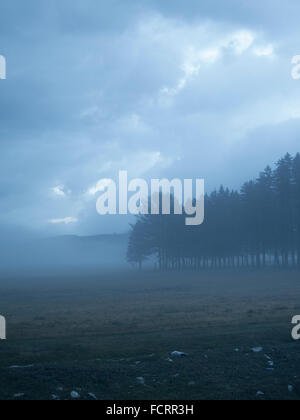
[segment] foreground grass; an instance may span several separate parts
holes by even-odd
[[[299,273],[239,273],[221,272],[192,275],[169,275],[145,274],[141,276],[126,274],[101,276],[93,274],[59,278],[37,279],[2,279],[0,286],[0,313],[8,319],[8,340],[0,343],[0,370],[1,378],[0,399],[51,399],[54,395],[61,399],[70,399],[70,392],[76,390],[83,399],[92,399],[90,393],[101,399],[300,399],[300,343],[291,340],[291,318],[300,312],[300,290]],[[168,359],[173,349],[187,352],[189,357]],[[253,353],[252,347],[263,346],[263,352]],[[142,384],[136,378],[143,378],[146,383]],[[257,397],[257,391],[264,394]],[[293,391],[287,389],[293,385]]]

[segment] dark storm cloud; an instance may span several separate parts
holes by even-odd
[[[116,0],[105,1],[87,0],[29,0],[25,2],[12,0],[0,4],[0,53],[6,56],[8,79],[0,82],[0,224],[31,228],[49,233],[93,233],[126,229],[126,220],[103,220],[95,212],[95,198],[87,192],[103,177],[116,177],[119,169],[128,169],[130,176],[149,176],[205,177],[208,188],[213,188],[224,182],[236,187],[259,169],[288,150],[295,152],[298,147],[297,127],[300,116],[299,83],[291,79],[291,57],[300,53],[298,19],[300,7],[297,1],[200,1]],[[52,224],[53,220],[66,222]]]

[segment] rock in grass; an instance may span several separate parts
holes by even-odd
[[[259,353],[263,351],[263,347],[255,347],[251,349],[253,350],[252,351],[255,353]]]
[[[9,367],[9,369],[29,369],[34,367],[34,365],[32,364],[30,365],[22,365],[24,366],[18,365],[14,365]]]
[[[25,396],[25,394],[23,393],[16,393],[15,395],[14,393],[14,398],[21,398]]]
[[[70,394],[71,398],[74,399],[79,399],[80,397],[79,393],[75,391],[72,391]]]
[[[266,394],[262,393],[264,392],[258,391],[256,395],[258,397],[262,397]]]
[[[137,378],[136,378],[138,383],[142,385],[145,385],[145,379],[143,377],[139,377]]]
[[[173,351],[171,354],[171,356],[176,357],[187,357],[188,355],[188,354],[183,352],[177,351]]]

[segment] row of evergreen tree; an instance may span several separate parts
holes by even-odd
[[[196,270],[212,268],[239,267],[253,267],[260,268],[268,266],[300,268],[300,153],[293,157],[288,154],[278,162],[273,171],[269,165],[259,176],[258,179],[245,183],[239,191],[232,191],[223,187],[205,197],[205,221],[201,226],[195,227],[185,226],[185,215],[139,215],[135,224],[131,226],[127,257],[129,262],[137,265],[141,268],[144,261],[149,258],[155,258],[160,270]]]

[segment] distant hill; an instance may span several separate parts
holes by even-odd
[[[51,259],[55,259],[57,263],[70,265],[88,265],[99,266],[122,265],[126,264],[126,255],[128,240],[128,234],[114,234],[110,235],[101,235],[85,237],[77,236],[64,236],[46,239],[41,241],[43,251],[49,250]]]
[[[1,246],[0,264],[2,268],[16,270],[24,268],[41,268],[44,266],[50,268],[71,268],[82,267],[95,268],[99,267],[108,268],[115,268],[127,266],[126,260],[126,256],[128,240],[128,234],[113,234],[111,235],[101,235],[85,237],[77,236],[60,236],[51,238],[37,239],[29,239],[11,242],[8,246]]]

